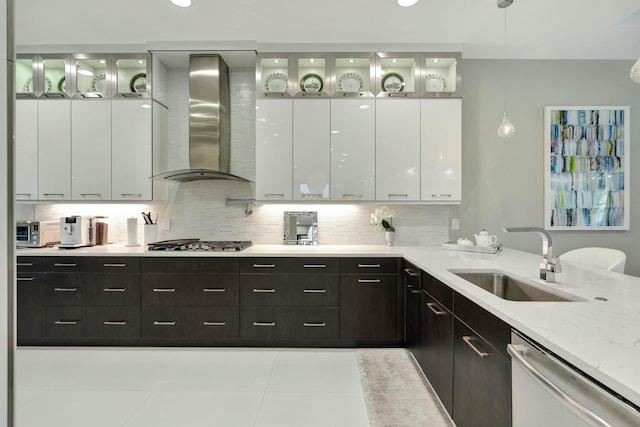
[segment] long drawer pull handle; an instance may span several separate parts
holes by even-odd
[[[83,197],[101,197],[101,194],[99,193],[81,193],[79,194]]]
[[[30,197],[31,195],[31,193],[16,193],[16,196],[19,197]]]
[[[57,287],[53,289],[55,290],[53,291],[58,292],[75,292],[79,289],[77,287],[71,288],[65,288]]]
[[[76,325],[80,322],[77,320],[70,321],[64,320],[57,320],[53,322],[56,325]]]
[[[437,309],[439,308],[437,304],[430,302],[428,303],[426,303],[426,305],[434,314],[439,316],[442,315],[446,315],[447,313],[448,312],[444,311]]]
[[[125,267],[128,265],[125,263],[104,263],[103,266],[106,267]]]
[[[126,292],[127,290],[127,288],[103,288],[103,291],[106,292]]]
[[[285,197],[285,194],[283,193],[265,193],[265,196],[266,198],[271,197]]]
[[[404,272],[411,277],[418,277],[416,276],[420,275],[413,270],[405,267]]]
[[[77,263],[56,263],[55,262],[54,267],[76,267],[77,265]]]
[[[304,264],[303,267],[306,268],[326,268],[326,264]]]
[[[324,289],[304,289],[303,292],[306,293],[325,293],[328,292]]]
[[[408,196],[408,194],[394,193],[389,193],[388,196],[390,198],[394,197],[398,197],[407,198]]]
[[[19,267],[29,267],[35,265],[32,263],[17,263],[16,265]]]
[[[121,196],[124,197],[135,197],[137,198],[142,197],[142,194],[138,193],[121,193]]]
[[[226,292],[226,288],[203,288],[203,292]]]
[[[379,268],[382,266],[379,264],[358,264],[358,267],[361,268]]]
[[[267,326],[271,327],[276,326],[276,322],[253,322],[253,326]]]
[[[379,283],[382,281],[379,279],[358,279],[358,283]]]
[[[127,325],[128,322],[126,321],[104,321],[103,324],[105,325],[109,325],[122,326]]]
[[[253,268],[274,268],[277,266],[274,264],[253,264]]]
[[[305,327],[326,327],[326,323],[324,322],[314,323],[316,322],[304,322],[303,325]]]
[[[364,197],[360,194],[350,193],[346,193],[341,196],[344,198],[361,198]]]
[[[47,197],[52,196],[64,197],[64,193],[43,193],[43,196]]]
[[[153,288],[153,292],[174,292],[177,290],[174,288]]]
[[[491,354],[486,352],[481,351],[472,344],[472,340],[473,341],[477,340],[477,338],[473,336],[463,336],[462,338],[465,343],[479,356],[482,358],[486,357],[491,356]]]
[[[205,326],[226,326],[226,322],[224,321],[220,322],[204,321],[203,324]]]
[[[275,293],[276,291],[277,290],[273,288],[271,289],[253,289],[253,293]]]
[[[177,321],[155,321],[154,320],[153,325],[160,326],[175,326],[177,323]]]
[[[439,194],[435,193],[437,194],[431,194],[431,197],[436,198],[451,198],[452,196],[452,194]]]
[[[17,281],[34,281],[35,279],[35,277],[19,277],[18,276]]]

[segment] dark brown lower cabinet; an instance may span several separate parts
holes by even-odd
[[[455,318],[454,325],[453,408],[452,418],[458,427],[506,427],[511,426],[511,368],[510,361],[497,351],[460,320]]]
[[[240,338],[259,341],[272,340],[295,342],[322,341],[336,342],[339,337],[339,309],[335,307],[242,307],[241,313]]]

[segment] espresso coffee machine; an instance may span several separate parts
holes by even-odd
[[[60,217],[60,243],[59,247],[64,248],[74,248],[95,245],[95,217],[79,216]]]

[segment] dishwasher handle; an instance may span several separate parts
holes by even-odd
[[[526,358],[526,354],[529,348],[525,345],[519,344],[507,344],[507,351],[512,357],[512,361],[517,363],[529,376],[546,389],[576,415],[589,424],[598,427],[614,427],[575,400],[563,390],[551,381],[535,368]]]

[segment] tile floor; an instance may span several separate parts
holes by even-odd
[[[174,349],[101,348],[45,348],[25,347],[16,349],[16,427],[200,427],[273,427],[324,427],[341,426],[350,427],[369,426],[355,349],[211,349],[186,348]]]

